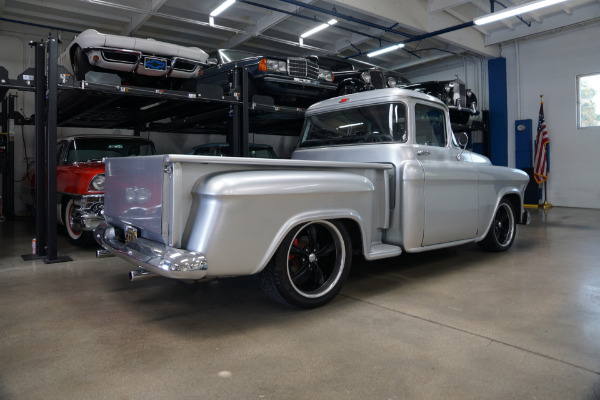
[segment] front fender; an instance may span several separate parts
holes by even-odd
[[[251,274],[261,271],[266,265],[284,237],[294,226],[307,221],[322,219],[352,219],[360,226],[363,233],[363,243],[369,243],[371,229],[364,229],[373,225],[376,196],[374,183],[363,175],[337,171],[261,170],[257,171],[225,172],[214,174],[196,183],[193,189],[193,201],[191,213],[183,234],[182,243],[187,250],[202,252],[212,262],[211,275],[219,276]]]

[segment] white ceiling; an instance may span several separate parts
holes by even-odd
[[[485,57],[496,57],[500,55],[498,44],[591,21],[600,18],[600,0],[572,0],[523,15],[523,22],[515,17],[480,27],[468,27],[429,37],[423,35],[470,22],[476,17],[490,12],[490,0],[240,0],[216,18],[214,27],[209,25],[209,13],[224,0],[0,0],[0,26],[10,20],[62,29],[64,38],[71,38],[73,33],[93,28],[101,32],[146,37],[201,48],[208,52],[221,48],[234,48],[263,54],[292,55],[303,54],[332,55],[373,64],[384,68],[402,71],[455,54],[469,53]],[[298,43],[300,34],[334,17],[339,21],[336,25],[305,39],[303,48]],[[407,40],[405,48],[373,58],[367,58],[366,52]],[[525,3],[532,0],[499,0],[503,5],[510,6]],[[503,10],[502,6],[496,2],[495,11]]]

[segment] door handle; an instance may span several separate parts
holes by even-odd
[[[417,155],[421,156],[422,155],[429,155],[430,153],[430,151],[426,150],[418,150],[417,153]]]

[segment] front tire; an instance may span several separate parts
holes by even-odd
[[[269,264],[262,272],[259,279],[263,289],[270,297],[283,304],[306,308],[314,308],[325,304],[333,299],[340,291],[350,271],[352,251],[350,237],[345,227],[340,222],[320,220],[307,223],[295,228],[286,235]]]
[[[72,60],[72,66],[73,70],[76,80],[81,81],[85,80],[85,74],[91,70],[91,66],[87,57],[78,45],[73,53]]]
[[[74,210],[76,205],[73,199],[69,199],[63,208],[63,220],[65,224],[66,229],[69,240],[74,245],[82,247],[89,245],[93,240],[93,232],[89,231],[83,231],[78,225],[74,223],[73,216]]]
[[[479,247],[487,251],[496,252],[506,251],[511,247],[515,239],[516,233],[516,221],[513,208],[509,200],[503,199],[500,203],[495,213],[490,229],[484,239],[478,243]]]

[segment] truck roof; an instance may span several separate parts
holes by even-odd
[[[404,100],[408,98],[419,99],[436,103],[447,108],[443,102],[433,96],[412,90],[399,88],[386,88],[366,91],[327,99],[312,105],[307,109],[306,114],[308,115],[325,111],[332,111],[338,108],[346,108],[350,106],[354,107],[362,105],[367,105],[385,102],[391,102]]]

